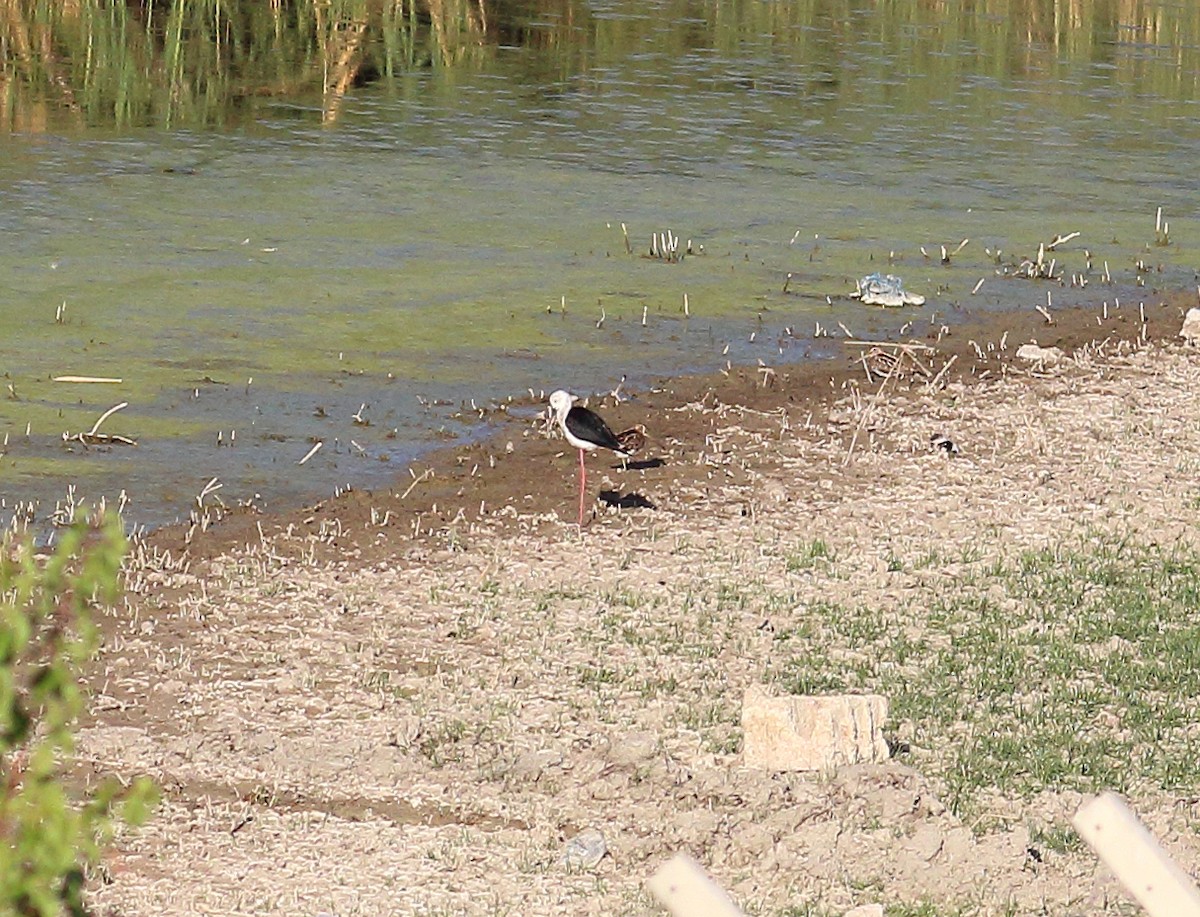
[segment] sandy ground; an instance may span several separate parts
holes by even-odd
[[[673,851],[690,851],[749,914],[835,914],[858,903],[881,902],[893,913],[1070,914],[1134,911],[1086,849],[1040,850],[1032,829],[1065,823],[1083,798],[1076,792],[994,793],[963,819],[947,808],[939,763],[952,736],[918,735],[902,720],[888,725],[898,753],[891,762],[815,775],[748,770],[740,757],[740,696],[794,650],[777,636],[831,602],[903,614],[931,590],[954,587],[970,543],[977,567],[1021,549],[1104,532],[1138,533],[1163,542],[1197,538],[1197,456],[1200,452],[1200,356],[1164,338],[1179,328],[1180,305],[1156,305],[1145,343],[1137,310],[1103,320],[1097,311],[1061,315],[1059,325],[957,332],[920,357],[924,370],[873,355],[874,373],[855,362],[673,382],[624,404],[601,403],[615,424],[646,423],[653,442],[631,467],[590,457],[591,518],[575,527],[576,455],[532,424],[513,421],[493,441],[448,452],[388,494],[353,494],[283,518],[234,515],[201,533],[168,532],[138,549],[128,604],[105,621],[105,645],[93,676],[95,704],[79,739],[81,761],[95,772],[151,775],[165,791],[157,817],[121,839],[102,869],[94,900],[100,914],[657,914],[643,883]],[[1147,789],[1137,807],[1188,869],[1200,865],[1192,797]],[[563,863],[567,841],[587,827],[603,832],[609,853],[592,869]],[[1011,359],[1017,343],[1034,336],[1072,351],[1057,367],[1031,367]],[[872,649],[835,625],[812,636],[849,667]],[[932,558],[921,570],[893,569],[894,556]],[[932,434],[950,436],[960,454],[930,448]]]

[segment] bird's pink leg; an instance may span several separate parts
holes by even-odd
[[[582,526],[584,511],[584,499],[586,484],[586,469],[584,461],[584,449],[579,450],[581,476],[579,504],[579,513],[578,524]]]

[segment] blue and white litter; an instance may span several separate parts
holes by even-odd
[[[863,304],[887,307],[899,307],[907,305],[919,306],[925,304],[925,297],[918,294],[909,293],[903,289],[901,279],[893,275],[883,275],[877,272],[866,276],[857,282],[857,291],[849,295],[853,298],[858,298]]]

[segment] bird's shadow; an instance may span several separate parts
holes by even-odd
[[[654,503],[639,493],[622,494],[614,490],[602,490],[599,495],[599,500],[608,506],[623,509],[639,508],[644,509],[657,509]]]
[[[666,463],[662,458],[654,458],[632,461],[628,461],[622,464],[615,465],[612,467],[622,467],[629,470],[641,470],[659,468],[665,466]]]

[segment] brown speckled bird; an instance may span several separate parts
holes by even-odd
[[[621,446],[621,451],[631,456],[639,452],[645,447],[647,440],[646,429],[644,425],[638,424],[614,435]]]

